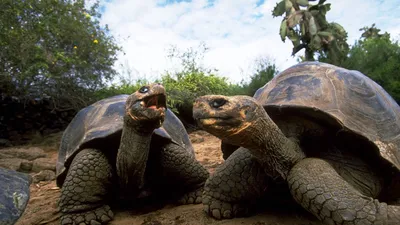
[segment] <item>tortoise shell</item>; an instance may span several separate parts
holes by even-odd
[[[129,95],[119,95],[107,98],[94,103],[79,111],[70,123],[64,132],[62,137],[58,155],[58,160],[56,165],[57,185],[62,186],[69,167],[75,155],[81,150],[85,148],[96,148],[105,151],[117,151],[119,146],[123,125],[123,118],[125,110],[125,103]],[[162,138],[168,141],[173,142],[185,148],[194,156],[194,151],[188,135],[182,123],[171,110],[167,109],[165,115],[165,120],[160,128],[154,130],[152,139],[154,140],[154,135]]]
[[[340,129],[349,131],[364,137],[376,147],[377,154],[381,160],[386,161],[384,164],[392,168],[391,179],[396,183],[395,187],[400,188],[400,107],[388,93],[379,85],[369,78],[358,71],[350,70],[324,63],[316,62],[304,62],[291,67],[282,72],[261,88],[255,93],[254,98],[262,104],[268,113],[285,112],[306,115],[333,123],[340,127]],[[379,160],[374,158],[375,162]]]

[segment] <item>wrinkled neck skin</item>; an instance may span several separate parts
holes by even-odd
[[[119,149],[118,149],[116,165],[117,173],[120,186],[123,195],[129,195],[133,197],[144,187],[144,176],[149,153],[152,134],[155,128],[149,124],[149,126],[139,126],[128,121],[130,119],[125,119]]]
[[[275,123],[271,119],[263,109],[259,114],[259,117],[243,131],[229,137],[230,140],[235,140],[239,145],[249,149],[262,165],[265,170],[271,177],[275,178],[282,177],[285,181],[291,168],[299,161],[306,157],[295,139],[287,138]]]

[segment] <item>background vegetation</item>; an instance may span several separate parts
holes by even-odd
[[[93,5],[88,11],[85,7],[85,2],[81,0],[74,1],[70,0],[48,0],[44,1],[28,0],[21,1],[7,0],[2,0],[0,4],[0,26],[3,30],[0,34],[0,85],[1,93],[24,99],[39,98],[51,98],[54,110],[80,109],[95,100],[94,93],[104,87],[105,81],[112,79],[117,72],[112,68],[117,58],[116,55],[120,49],[115,42],[113,37],[108,34],[108,29],[99,25],[100,16],[97,3]]]
[[[201,61],[208,48],[203,44],[196,48],[181,49],[177,46],[171,46],[168,57],[179,60],[182,69],[175,71],[165,71],[157,80],[135,79],[129,68],[117,74],[113,66],[117,59],[117,54],[122,50],[108,31],[107,26],[100,26],[99,22],[100,16],[98,3],[87,9],[84,0],[65,0],[43,1],[27,0],[23,1],[3,0],[0,4],[0,26],[3,30],[0,34],[0,92],[2,108],[0,115],[0,138],[10,138],[10,133],[23,133],[27,129],[43,130],[43,123],[26,125],[27,115],[32,114],[30,109],[41,102],[41,109],[34,115],[48,115],[39,111],[47,110],[55,118],[65,118],[65,123],[57,122],[65,126],[78,110],[100,99],[119,94],[130,94],[141,86],[150,82],[162,82],[168,93],[168,105],[183,121],[188,128],[192,123],[192,102],[196,97],[207,94],[242,95],[252,96],[258,88],[262,87],[279,72],[273,60],[268,58],[260,58],[254,62],[254,73],[237,84],[230,83],[227,78],[218,75],[218,69],[202,67]],[[317,60],[360,71],[376,81],[393,96],[396,101],[400,103],[400,46],[398,42],[391,39],[390,34],[381,32],[374,24],[360,29],[364,33],[351,47],[347,42],[347,32],[339,23],[326,21],[326,16],[332,5],[324,0],[280,0],[272,12],[273,16],[282,17],[281,25],[278,33],[283,41],[290,40],[293,45],[292,55],[297,56],[299,61]],[[119,77],[119,82],[110,85],[110,81]],[[36,117],[29,117],[31,121],[37,121]],[[17,131],[11,130],[19,123]],[[304,55],[298,54],[304,48]],[[53,119],[48,124],[54,124]],[[68,112],[65,117],[63,112]],[[31,105],[26,107],[27,102]]]

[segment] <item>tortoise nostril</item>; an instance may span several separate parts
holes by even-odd
[[[210,102],[210,106],[214,108],[218,108],[221,107],[226,104],[227,101],[226,100],[222,98],[217,98],[219,99],[216,99]]]

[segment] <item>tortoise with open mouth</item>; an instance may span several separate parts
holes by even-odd
[[[382,224],[393,225],[400,224],[400,107],[382,87],[358,71],[350,70],[319,62],[303,62],[286,69],[257,91],[254,97],[244,96],[223,96],[219,95],[203,96],[196,100],[193,112],[195,118],[203,129],[220,138],[223,142],[240,147],[229,156],[225,162],[206,182],[203,200],[206,212],[218,219],[229,218],[246,214],[249,206],[256,200],[267,195],[274,195],[279,202],[285,195],[285,190],[295,201],[325,224],[344,224],[353,225]],[[274,206],[278,202],[269,202]]]
[[[166,106],[166,95],[164,87],[158,83],[142,87],[131,95],[120,95],[101,100],[79,111],[64,132],[60,146],[57,164],[57,185],[62,188],[59,206],[62,213],[61,224],[103,224],[112,220],[113,214],[109,205],[125,203],[134,203],[149,196],[171,197],[172,200],[182,204],[200,203],[203,185],[209,174],[205,168],[195,159],[193,148],[184,127],[180,121]]]

